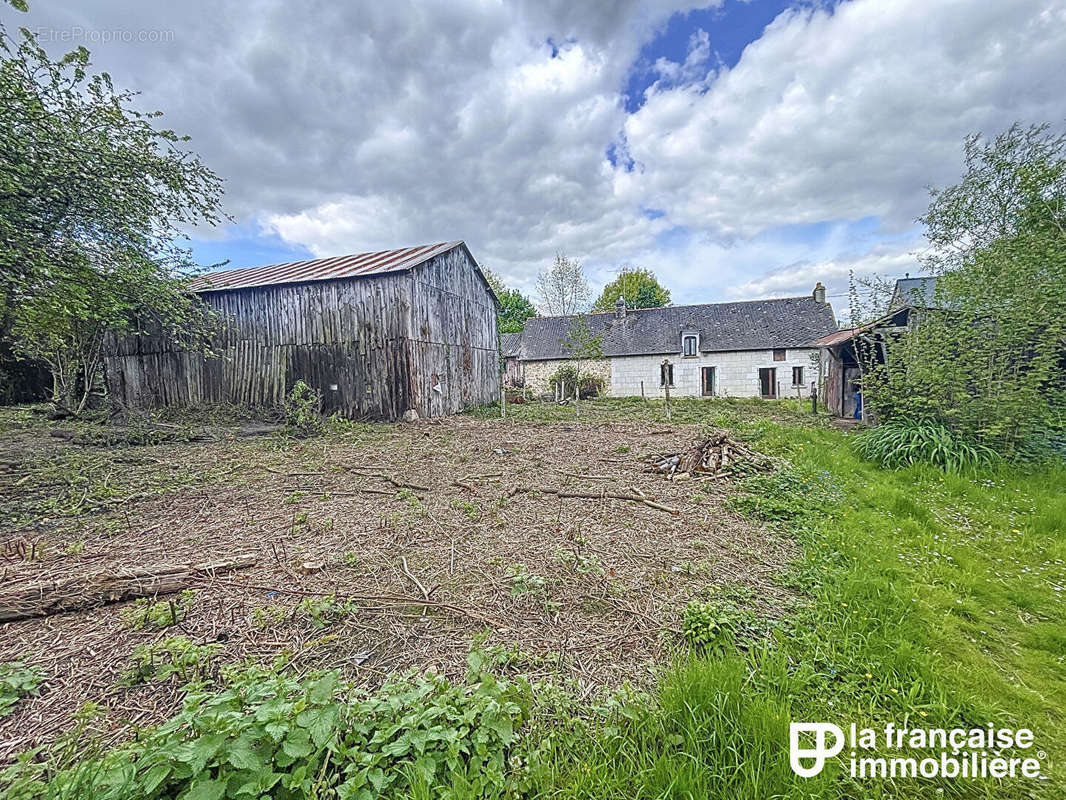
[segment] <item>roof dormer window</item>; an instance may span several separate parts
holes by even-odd
[[[699,351],[699,335],[695,332],[684,332],[682,336],[682,355],[686,357],[693,357],[698,355]]]

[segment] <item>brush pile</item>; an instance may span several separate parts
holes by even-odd
[[[728,432],[716,429],[707,439],[698,442],[685,452],[668,454],[651,454],[642,459],[649,464],[647,472],[660,473],[675,481],[693,478],[715,479],[732,476],[737,476],[773,469],[773,461],[768,457],[731,438]]]

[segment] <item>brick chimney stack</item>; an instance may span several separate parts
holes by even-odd
[[[823,305],[826,301],[826,290],[823,284],[819,281],[816,285],[812,293],[813,300]]]
[[[620,319],[624,319],[626,315],[626,302],[623,296],[619,296],[616,302],[616,318]]]

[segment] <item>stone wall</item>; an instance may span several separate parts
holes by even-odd
[[[549,379],[562,365],[575,365],[580,372],[594,375],[603,379],[604,383],[604,394],[610,394],[611,384],[611,365],[606,359],[600,360],[564,360],[555,360],[527,361],[523,362],[525,385],[534,395],[549,394],[553,392]]]

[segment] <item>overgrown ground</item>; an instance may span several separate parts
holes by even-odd
[[[265,664],[283,652],[297,669],[339,668],[345,678],[372,687],[390,673],[431,669],[452,678],[462,677],[472,640],[508,653],[508,669],[533,676],[576,681],[584,694],[603,686],[650,686],[679,629],[679,612],[691,598],[730,597],[763,620],[776,619],[796,598],[779,580],[797,551],[787,535],[769,534],[727,506],[728,485],[675,484],[643,471],[642,454],[685,449],[700,433],[700,425],[666,426],[653,421],[536,425],[489,419],[458,418],[414,425],[334,425],[326,436],[301,440],[275,435],[242,439],[214,426],[212,441],[123,446],[108,426],[48,423],[26,410],[7,413],[0,462],[6,462],[3,570],[6,587],[109,570],[223,562],[250,552],[258,559],[255,567],[199,580],[187,596],[156,606],[128,603],[4,624],[0,629],[0,661],[24,661],[50,676],[39,698],[24,701],[0,726],[0,753],[7,755],[54,740],[86,701],[98,704],[103,714],[93,725],[122,739],[129,727],[157,724],[178,708],[180,680],[156,681],[130,677],[145,661],[172,660],[176,636],[213,648],[210,671],[250,658]],[[594,495],[638,491],[676,512]],[[195,650],[181,657],[193,661],[179,678],[202,673]],[[563,499],[542,489],[561,489],[594,496]]]
[[[50,569],[49,558],[67,549],[64,559],[157,551],[160,557],[213,555],[218,541],[257,547],[279,597],[210,583],[190,602],[190,638],[203,643],[227,631],[219,659],[249,655],[265,660],[273,640],[296,655],[285,674],[305,675],[318,666],[338,667],[357,681],[370,670],[432,666],[456,677],[472,637],[489,630],[488,668],[502,677],[529,671],[553,683],[514,693],[475,675],[466,696],[492,698],[495,722],[448,722],[503,758],[490,769],[470,755],[461,781],[452,767],[421,780],[402,764],[426,770],[427,758],[382,741],[358,744],[361,755],[387,753],[391,784],[367,766],[367,796],[452,796],[654,797],[1060,797],[1066,792],[1062,764],[1066,749],[1066,563],[1066,474],[1061,467],[952,477],[932,470],[881,471],[853,457],[844,434],[787,403],[675,402],[668,425],[662,405],[600,400],[583,405],[579,422],[572,407],[515,405],[504,422],[492,408],[468,418],[410,428],[363,426],[301,444],[272,439],[136,449],[138,463],[115,462],[113,453],[58,447],[60,458],[84,458],[76,478],[39,493],[26,481],[4,497],[46,543],[44,560],[27,566],[22,544],[9,551],[9,569]],[[834,762],[817,779],[796,779],[788,765],[788,721],[967,727],[994,724],[1032,728],[1043,765],[1043,779],[851,781]],[[120,608],[83,616],[110,616],[107,656],[76,655],[61,627],[43,636],[44,622],[17,623],[0,630],[7,660],[25,642],[45,668],[40,697],[20,700],[4,724],[2,738],[51,734],[33,726],[83,682],[55,673],[50,648],[66,648],[68,661],[108,675],[95,684],[114,726],[124,705],[152,695],[157,716],[176,706],[181,693],[175,676],[131,690],[116,685],[131,646],[174,634],[122,626]],[[788,464],[728,487],[670,483],[637,472],[636,457],[646,449],[669,449],[721,424]],[[367,583],[390,593],[418,594],[396,562],[406,552],[413,573],[442,586],[431,595],[484,618],[438,608],[423,616],[418,605],[349,611],[322,630],[279,590],[299,585],[319,592]],[[555,471],[613,476],[619,485],[637,485],[683,513],[679,517],[621,501],[573,502],[519,493],[492,509],[516,485],[578,481]],[[693,597],[729,631],[709,653],[686,655],[672,632]],[[237,796],[239,776],[221,763],[203,769],[203,784],[165,783],[209,796]],[[161,481],[168,493],[133,501],[138,513],[128,522],[120,508],[87,518],[88,503],[154,492]],[[320,796],[331,780],[328,759],[296,763],[324,777],[289,796]],[[255,629],[256,611],[283,601],[293,617]],[[441,489],[405,493],[352,469]],[[343,565],[352,540],[368,553],[372,569]],[[308,558],[331,565],[321,573],[301,576],[292,565]],[[652,695],[598,691],[629,678]],[[141,753],[175,753],[173,740],[144,740]],[[157,522],[161,528],[122,551],[121,540]],[[390,492],[356,500],[339,495],[359,487]],[[43,439],[33,428],[5,432],[5,440]],[[63,467],[33,465],[32,474],[70,475]],[[379,517],[400,514],[394,527],[376,534]],[[218,730],[204,730],[195,742],[213,741],[219,757]],[[151,796],[140,783],[121,796]],[[241,497],[271,498],[244,509]],[[586,650],[572,648],[575,635],[586,637]],[[63,516],[64,503],[73,503],[79,516]],[[73,636],[93,635],[97,621]],[[317,522],[333,517],[333,533]],[[355,540],[350,528],[373,533]]]

